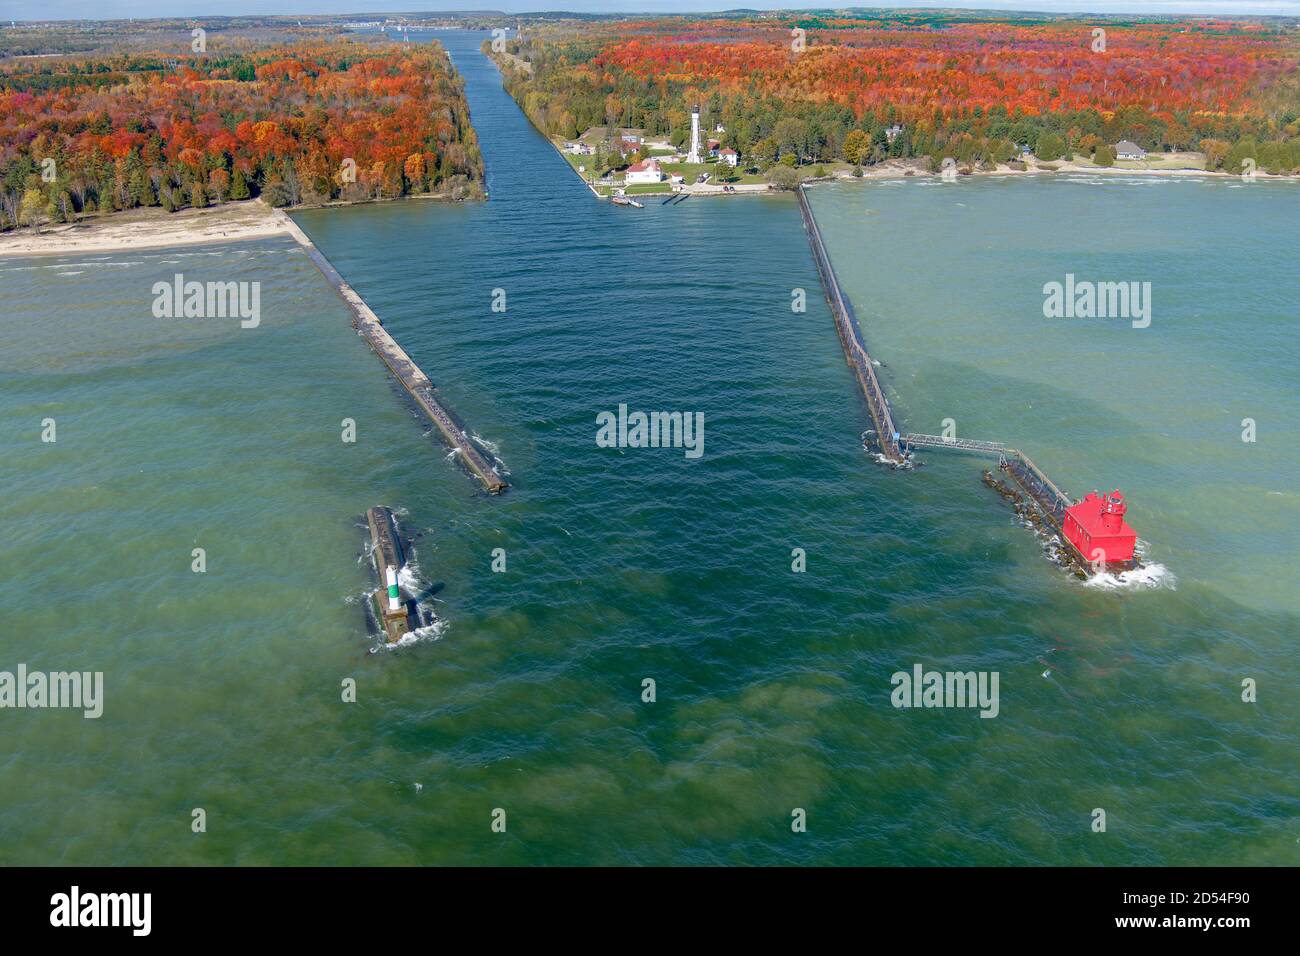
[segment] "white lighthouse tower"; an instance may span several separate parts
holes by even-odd
[[[697,164],[702,162],[700,143],[700,108],[697,104],[692,107],[691,118],[691,145],[687,159],[688,163]]]

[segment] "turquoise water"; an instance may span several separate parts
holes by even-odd
[[[1076,494],[1119,483],[1131,498],[1130,520],[1148,544],[1149,557],[1171,569],[1165,583],[1182,578],[1250,606],[1294,611],[1298,607],[1290,570],[1300,561],[1300,496],[1294,487],[1300,443],[1300,393],[1292,376],[1300,355],[1293,328],[1300,292],[1286,236],[1300,203],[1294,183],[1078,175],[1053,178],[961,180],[954,184],[890,182],[823,186],[812,191],[813,206],[872,348],[886,365],[895,410],[911,430],[937,434],[951,418],[958,436],[1003,440],[1029,453],[1054,479]],[[1045,318],[1043,286],[1069,274],[1078,280],[1150,282],[1150,325],[1142,329],[1123,319]],[[1255,420],[1256,442],[1243,442],[1243,419]],[[1039,216],[1053,228],[1027,228]]]
[[[1174,583],[1112,591],[1080,585],[1043,560],[1037,543],[978,481],[977,462],[933,456],[910,474],[875,467],[857,441],[867,419],[843,360],[791,198],[748,198],[626,210],[595,202],[504,93],[474,34],[443,34],[466,83],[489,171],[490,203],[458,206],[411,203],[303,213],[297,219],[512,472],[512,490],[491,499],[458,469],[351,329],[344,307],[297,248],[279,240],[186,251],[0,262],[7,302],[0,390],[4,439],[0,605],[5,611],[4,667],[104,670],[107,702],[98,722],[60,711],[0,711],[0,860],[16,863],[214,864],[623,863],[1295,863],[1297,852],[1295,608],[1283,585],[1295,527],[1287,453],[1268,443],[1285,434],[1287,341],[1214,360],[1262,409],[1252,472],[1222,468],[1224,481],[1288,495],[1271,517],[1255,499],[1232,505],[1268,532],[1266,555],[1209,520],[1197,503],[1217,485],[1183,446],[1165,455],[1115,396],[1114,446],[1070,451],[1097,436],[1074,393],[1024,365],[1058,346],[1034,304],[1036,288],[985,278],[950,296],[1012,208],[1051,225],[1049,273],[1095,240],[1061,224],[1068,193],[1025,184],[961,184],[969,219],[959,240],[938,192],[816,189],[813,202],[903,420],[923,431],[954,406],[962,434],[1014,438],[1070,490],[1117,482],[1132,496],[1134,523]],[[358,597],[369,587],[360,514],[378,502],[399,508],[443,625],[412,645],[372,654]],[[1263,330],[1288,318],[1286,277],[1243,249],[1216,284],[1210,262],[1194,270],[1210,294],[1196,334],[1226,350],[1241,321]],[[151,283],[174,273],[262,282],[262,326],[151,318]],[[890,673],[914,665],[1000,671],[1001,715],[989,721],[966,710],[899,711],[889,706]],[[1190,342],[1138,345],[1165,326],[1158,288],[1153,326],[1120,340],[1162,361],[1131,362],[1167,433],[1212,441],[1185,391]],[[705,453],[596,447],[596,414],[616,407],[705,413]],[[1211,190],[1185,197],[1182,215],[1212,237],[1239,196]],[[1289,235],[1281,203],[1249,219],[1262,251]],[[1090,201],[1122,223],[1141,193],[1092,190]],[[948,245],[950,273],[935,265],[911,229]],[[1260,580],[1244,591],[1218,577],[1212,547],[1235,580]],[[1259,680],[1259,704],[1238,701],[1243,676]],[[1012,393],[1058,411],[1006,410]],[[1089,832],[1093,807],[1108,809],[1108,833]],[[808,312],[791,313],[791,288],[809,290]],[[58,420],[58,442],[38,441],[44,417]],[[191,573],[191,548],[207,549],[208,572]],[[207,810],[207,833],[190,833],[192,808]],[[808,810],[808,832],[790,832],[793,808]],[[806,549],[807,573],[791,573],[791,549]],[[357,443],[340,441],[341,419],[357,421]],[[357,703],[341,702],[340,681],[357,680]],[[1108,353],[1075,356],[1096,375]],[[507,811],[507,832],[490,831],[493,809]],[[657,702],[641,702],[643,678],[656,680]],[[507,572],[490,571],[495,548],[506,549]],[[490,310],[496,288],[506,290],[507,312]]]

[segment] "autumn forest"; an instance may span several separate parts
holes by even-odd
[[[550,137],[570,139],[593,127],[632,127],[681,145],[689,137],[689,106],[699,103],[709,130],[756,171],[841,161],[861,168],[892,159],[955,160],[965,167],[993,168],[1031,151],[1040,162],[1083,156],[1102,166],[1115,162],[1114,144],[1126,139],[1151,152],[1198,151],[1207,169],[1239,173],[1249,161],[1274,174],[1300,174],[1300,30],[1294,20],[1136,19],[899,12],[851,16],[737,14],[714,18],[524,17],[522,34],[488,43],[510,91],[535,125]],[[202,51],[165,52],[160,38],[190,36],[181,21],[103,22],[70,29],[44,24],[0,38],[0,230],[140,207],[197,208],[259,196],[274,207],[432,195],[456,199],[482,197],[484,170],[460,79],[438,43],[392,43],[390,34],[350,35],[339,20],[290,25],[266,18],[225,21]],[[600,171],[626,166],[631,156],[603,151],[593,161]],[[446,24],[487,29],[491,15]]]
[[[1151,151],[1192,150],[1204,152],[1208,169],[1239,172],[1246,156],[1271,173],[1300,172],[1300,32],[1293,21],[1135,20],[902,12],[871,18],[742,15],[714,20],[675,18],[581,26],[541,25],[508,44],[502,62],[510,89],[539,130],[566,139],[594,126],[637,128],[681,144],[689,134],[689,106],[700,103],[708,127],[723,126],[722,142],[756,165],[838,161],[866,165],[897,157],[949,158],[969,164],[1005,162],[1026,147],[1045,161],[1080,153],[1108,165],[1116,141],[1129,140]]]
[[[100,56],[12,59],[0,63],[0,228],[70,220],[82,214],[160,205],[168,211],[260,196],[274,207],[435,193],[463,199],[482,195],[482,162],[459,78],[439,45],[368,44],[329,36],[282,45],[206,53],[165,54],[132,51]]]

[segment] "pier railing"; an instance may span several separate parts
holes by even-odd
[[[809,205],[804,188],[800,186],[796,191],[802,217],[826,296],[831,307],[848,362],[855,371],[875,427],[878,445],[882,453],[892,461],[901,461],[903,457],[891,411],[875,371],[874,364],[865,346],[851,301],[844,295],[826,249],[820,230]]]
[[[912,433],[900,436],[900,444],[903,448],[920,447],[942,447],[960,450],[994,453],[1005,453],[1009,450],[1004,444],[996,442]]]
[[[890,408],[874,370],[874,365],[865,347],[852,304],[842,291],[806,195],[803,185],[796,190],[801,213],[828,301],[831,306],[847,359],[856,372],[876,429],[878,445],[885,456],[894,461],[902,461],[916,447],[932,447],[996,455],[1000,466],[1032,497],[1046,516],[1060,530],[1066,511],[1074,502],[1026,454],[999,442],[911,433],[901,436],[896,429]]]
[[[1008,459],[1008,467],[1022,484],[1039,502],[1049,513],[1058,525],[1063,521],[1066,508],[1073,503],[1069,496],[1055,485],[1047,475],[1026,455],[1016,450],[1008,450],[1014,457]]]
[[[901,436],[899,442],[904,452],[919,447],[949,448],[953,450],[998,455],[1001,464],[1010,470],[1019,483],[1052,515],[1059,521],[1063,518],[1065,509],[1073,503],[1072,499],[1062,490],[1023,452],[999,442],[910,433]]]

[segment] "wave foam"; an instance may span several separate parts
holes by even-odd
[[[1084,586],[1101,590],[1164,588],[1176,591],[1177,579],[1173,572],[1161,563],[1151,563],[1131,570],[1118,572],[1100,572],[1089,577],[1083,582]]]
[[[382,643],[380,649],[391,650],[411,646],[415,644],[440,640],[450,624],[445,620],[439,618],[427,625],[415,629],[405,634],[396,642],[392,644]]]
[[[400,569],[397,576],[399,587],[412,596],[420,594],[423,586],[419,576],[419,569],[412,559]]]

